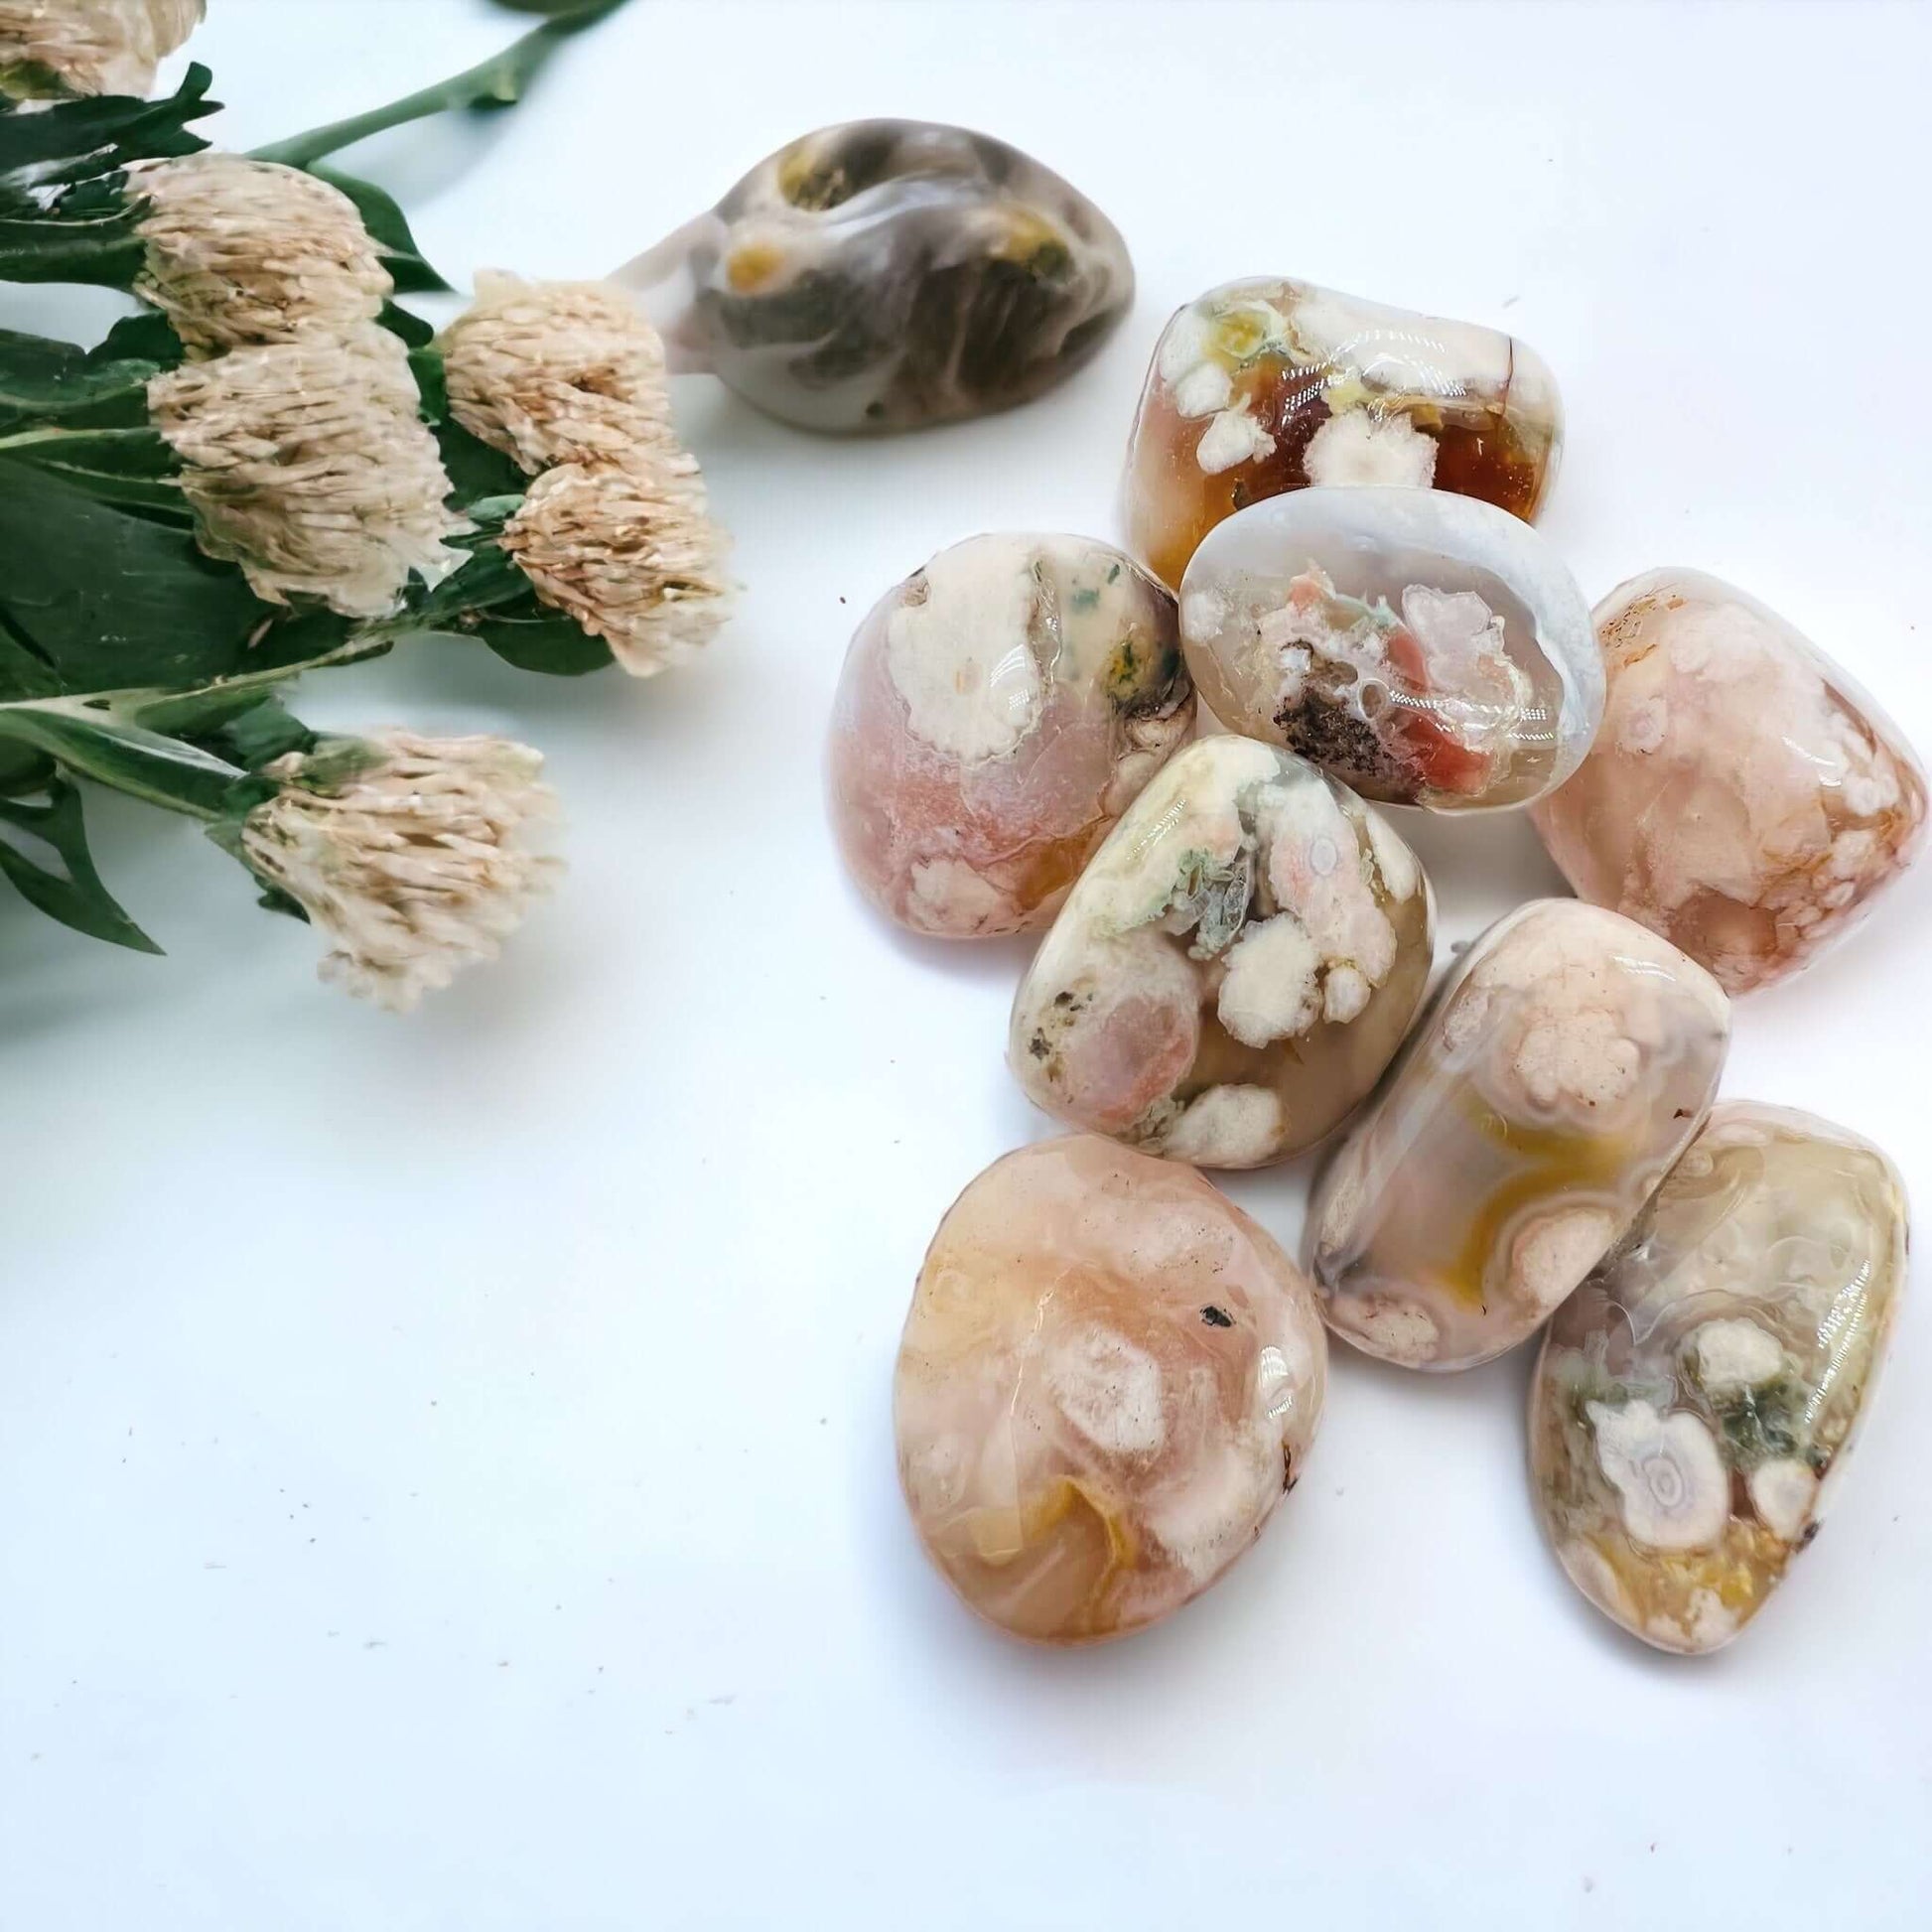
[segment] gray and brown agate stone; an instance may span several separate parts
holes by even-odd
[[[673,351],[673,367],[709,369],[761,411],[808,429],[837,433],[897,431],[979,416],[1031,399],[1082,365],[1132,303],[1134,275],[1122,236],[1097,208],[1061,178],[1006,143],[960,128],[914,121],[872,120],[832,126],[801,138],[759,163],[716,207],[618,273],[621,284],[664,292],[649,305]]]

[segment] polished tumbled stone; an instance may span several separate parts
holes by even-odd
[[[905,120],[870,120],[829,127],[798,139],[758,165],[717,206],[621,270],[615,280],[643,291],[679,369],[710,369],[761,411],[807,428],[841,433],[900,430],[985,414],[1027,400],[1061,380],[1092,356],[1131,305],[1135,280],[1125,244],[1110,220],[1058,175],[1007,144],[957,127]]]
[[[1788,622],[1742,592],[1702,573],[1669,568],[1619,586],[1593,613],[1609,679],[1603,725],[1583,767],[1533,813],[1546,847],[1580,896],[1645,923],[1699,960],[1733,994],[1768,984],[1801,968],[1858,923],[1878,892],[1904,868],[1922,843],[1927,815],[1926,776],[1896,727],[1845,674]]]
[[[1183,646],[1202,698],[1224,725],[1301,753],[1368,798],[1446,811],[1512,807],[1541,796],[1577,768],[1601,719],[1602,663],[1583,595],[1554,550],[1523,521],[1478,500],[1432,489],[1308,488],[1250,505],[1211,530],[1189,562],[1179,595]]]
[[[1554,378],[1536,351],[1499,331],[1395,309],[1293,280],[1262,277],[1216,287],[1173,316],[1157,347],[1134,428],[1125,483],[1131,545],[1167,583],[1177,584],[1195,548],[1214,525],[1245,506],[1304,486],[1380,484],[1429,487],[1479,497],[1527,520],[1537,514],[1554,477],[1561,444],[1562,410]]]
[[[897,1365],[894,1408],[900,1479],[920,1540],[955,1589],[980,1614],[1023,1637],[1067,1644],[1123,1634],[1163,1618],[1209,1587],[1252,1543],[1305,1462],[1321,1413],[1327,1346],[1306,1278],[1267,1234],[1193,1171],[1081,1135],[1035,1145],[1006,1156],[972,1181],[942,1220],[919,1275]]]
[[[1006,534],[977,537],[945,549],[880,600],[855,632],[835,699],[827,754],[831,823],[849,872],[871,901],[905,927],[935,936],[972,937],[1015,932],[1045,923],[1104,834],[1192,727],[1194,706],[1170,594],[1121,553],[1087,537]]]
[[[1735,1101],[1720,1105],[1631,1231],[1550,1322],[1533,1385],[1530,1415],[1532,1473],[1538,1509],[1563,1568],[1586,1596],[1630,1632],[1663,1649],[1702,1653],[1725,1643],[1760,1607],[1816,1532],[1864,1413],[1904,1290],[1908,1226],[1902,1183],[1887,1158],[1857,1136],[1800,1112]]]
[[[1469,1367],[1518,1344],[1545,1320],[1625,1229],[1702,1123],[1714,1099],[1728,1040],[1728,1003],[1709,974],[1654,934],[1614,914],[1572,900],[1534,900],[1497,923],[1469,949],[1385,1084],[1336,1150],[1311,1204],[1311,1268],[1330,1327],[1363,1350],[1406,1367],[1442,1370]]]
[[[1432,896],[1418,860],[1380,814],[1293,754],[1243,738],[1215,735],[1176,753],[1128,810],[1075,885],[1018,992],[1010,1026],[1008,1060],[1031,1098],[1065,1121],[1154,1152],[1215,1168],[1257,1167],[1311,1147],[1333,1130],[1367,1094],[1395,1051],[1419,1003],[1432,961]]]

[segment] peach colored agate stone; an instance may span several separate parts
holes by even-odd
[[[1667,568],[1630,581],[1611,593],[1592,614],[1609,680],[1604,717],[1592,751],[1566,784],[1531,810],[1546,847],[1580,897],[1640,921],[1701,962],[1732,994],[1767,985],[1797,971],[1862,920],[1875,895],[1905,867],[1923,839],[1927,808],[1926,776],[1894,724],[1788,621],[1743,593],[1701,572]]]
[[[970,1183],[942,1220],[919,1275],[897,1365],[894,1409],[901,1486],[926,1551],[967,1604],[995,1624],[1029,1639],[1069,1644],[1126,1634],[1163,1618],[1208,1587],[1253,1542],[1307,1457],[1322,1409],[1327,1345],[1307,1280],[1278,1244],[1195,1172],[1085,1135],[1032,1145],[1002,1158]]]
[[[1194,694],[1180,651],[1173,598],[1119,550],[1078,536],[998,534],[955,543],[887,594],[860,624],[848,652],[834,705],[827,762],[833,832],[851,877],[876,907],[911,930],[938,937],[999,936],[1044,924],[1107,830],[1193,726]]]
[[[1344,1138],[1311,1201],[1311,1269],[1329,1326],[1365,1352],[1413,1369],[1452,1370],[1476,1365],[1523,1341],[1559,1307],[1627,1227],[1709,1114],[1728,1044],[1728,1007],[1721,988],[1701,967],[1644,927],[1574,899],[1534,900],[1493,925],[1470,947],[1381,1088]]]

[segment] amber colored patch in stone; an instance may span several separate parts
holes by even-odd
[[[781,249],[769,242],[748,242],[731,252],[726,264],[727,277],[733,290],[742,294],[754,293],[768,283],[784,265],[785,257]]]
[[[1484,1199],[1451,1266],[1438,1277],[1442,1287],[1466,1307],[1486,1310],[1490,1285],[1487,1278],[1492,1259],[1508,1254],[1503,1234],[1524,1210],[1541,1201],[1558,1206],[1573,1189],[1612,1194],[1626,1170],[1632,1151],[1625,1137],[1585,1135],[1512,1123],[1484,1106],[1476,1119],[1479,1132],[1533,1163],[1515,1172]]]

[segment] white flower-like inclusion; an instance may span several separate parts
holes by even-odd
[[[1649,1402],[1635,1399],[1619,1408],[1593,1401],[1585,1405],[1594,1434],[1598,1465],[1619,1495],[1623,1527],[1634,1541],[1660,1550],[1688,1550],[1712,1547],[1722,1538],[1729,1513],[1729,1477],[1710,1430],[1696,1416],[1680,1411],[1661,1418]]]

